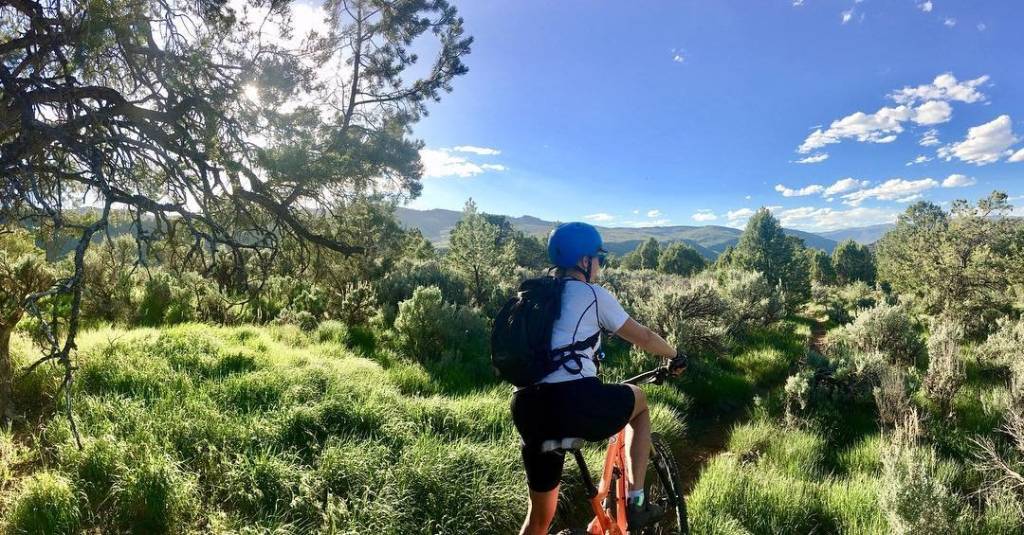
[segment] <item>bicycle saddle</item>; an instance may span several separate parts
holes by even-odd
[[[543,441],[541,444],[541,453],[556,452],[564,452],[572,450],[579,450],[585,441],[581,438],[562,438]]]

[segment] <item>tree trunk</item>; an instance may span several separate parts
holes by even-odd
[[[0,423],[9,421],[13,418],[14,406],[11,398],[13,381],[13,365],[10,354],[10,338],[12,333],[12,329],[4,327],[0,329]]]

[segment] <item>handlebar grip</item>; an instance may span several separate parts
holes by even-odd
[[[674,371],[687,368],[688,364],[688,358],[684,353],[679,352],[675,358],[671,359],[668,365],[670,370]]]

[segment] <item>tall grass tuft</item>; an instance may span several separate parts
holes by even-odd
[[[23,481],[10,506],[5,527],[7,533],[33,535],[67,534],[76,533],[80,525],[79,499],[76,489],[66,477],[50,472],[40,472]]]
[[[198,511],[199,503],[196,494],[195,481],[183,474],[170,459],[160,455],[150,455],[142,458],[128,466],[123,477],[119,479],[114,488],[118,517],[125,529],[137,533],[184,533]]]

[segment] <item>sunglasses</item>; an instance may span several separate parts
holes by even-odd
[[[602,250],[597,252],[596,258],[597,258],[599,266],[603,268],[607,265],[607,252]]]

